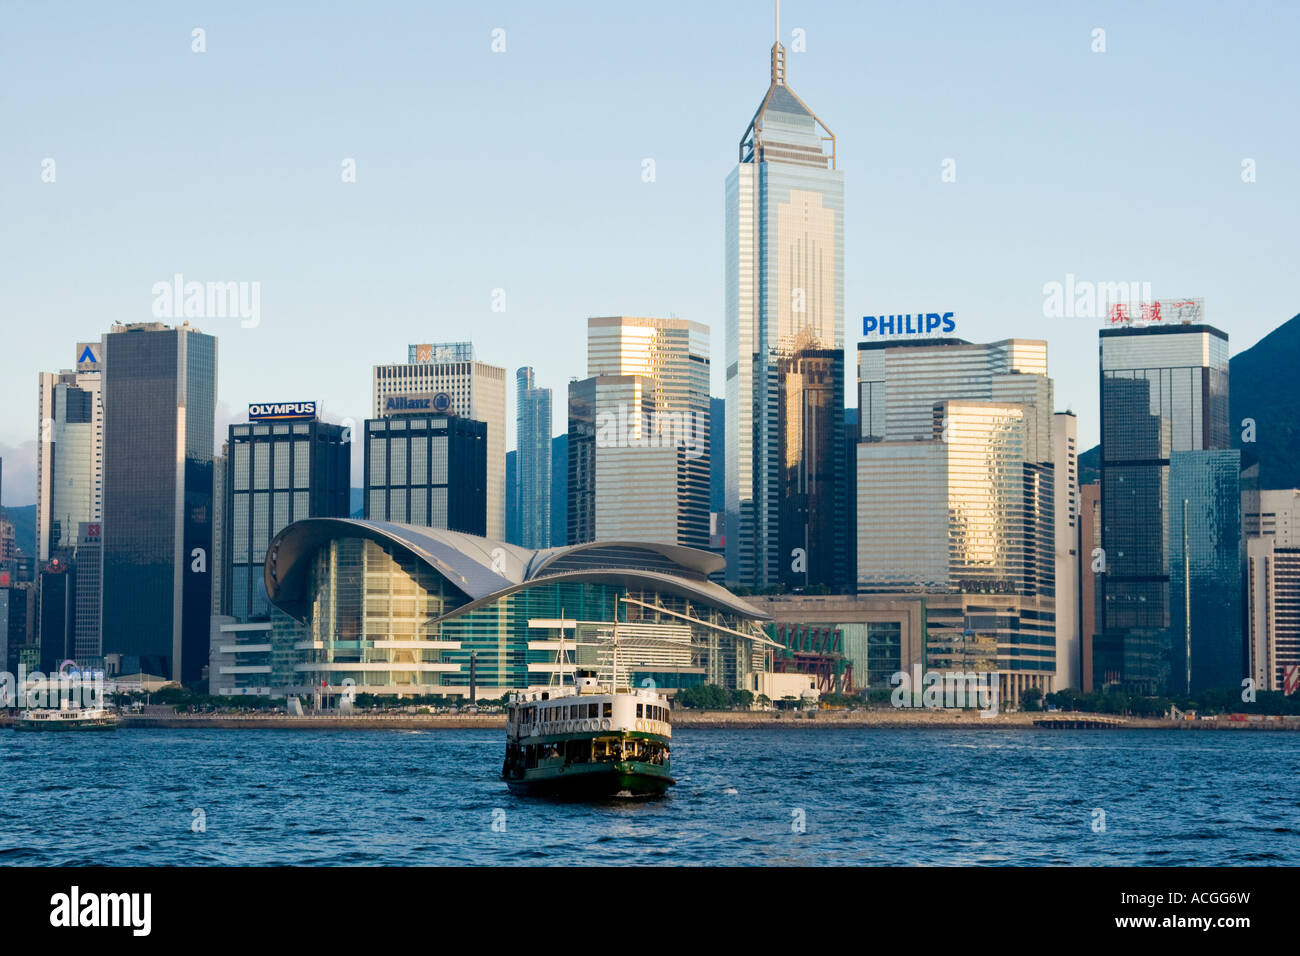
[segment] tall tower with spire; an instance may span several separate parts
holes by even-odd
[[[786,51],[780,40],[779,0],[776,13],[777,36],[771,50],[769,87],[739,142],[738,164],[726,179],[726,551],[728,580],[747,586],[835,584],[816,571],[850,563],[845,545],[815,531],[846,523],[847,492],[843,448],[843,175],[836,167],[836,137],[787,84]],[[854,569],[841,567],[839,572],[849,581]]]

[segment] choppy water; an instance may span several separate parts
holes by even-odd
[[[0,865],[411,864],[1141,864],[1183,865],[1300,864],[1300,734],[1279,732],[820,730],[679,730],[675,735],[674,770],[679,782],[666,799],[567,805],[510,796],[498,776],[504,736],[498,731],[351,731],[120,730],[110,734],[0,734]],[[194,833],[198,809],[207,829]]]

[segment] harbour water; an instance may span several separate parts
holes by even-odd
[[[571,805],[510,796],[499,776],[504,736],[496,730],[383,731],[123,730],[110,734],[14,734],[0,736],[0,865],[506,865],[533,864],[912,865],[1300,865],[1300,734],[1259,732],[971,730],[680,730],[674,735],[673,764],[678,783],[667,798]]]

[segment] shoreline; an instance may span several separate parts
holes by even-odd
[[[1258,716],[1253,719],[1180,720],[1121,717],[1069,712],[1006,713],[983,719],[977,712],[952,712],[932,710],[879,710],[875,711],[794,713],[778,716],[767,713],[723,712],[674,713],[674,729],[737,730],[821,730],[956,729],[1007,730],[1038,729],[1047,734],[1060,729],[1086,729],[1102,732],[1113,729],[1180,730],[1193,731],[1300,731],[1300,717],[1276,717]],[[506,715],[315,715],[293,716],[277,713],[264,715],[123,715],[121,728],[132,729],[397,730],[505,729]],[[1062,727],[1036,726],[1038,720],[1089,726]],[[0,716],[0,728],[9,728],[13,718]]]

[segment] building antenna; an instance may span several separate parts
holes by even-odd
[[[775,42],[780,43],[780,0],[775,0]]]

